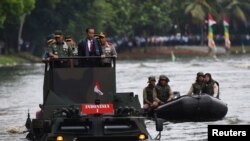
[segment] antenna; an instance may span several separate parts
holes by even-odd
[[[28,130],[31,129],[31,122],[29,110],[28,108],[28,112],[26,121],[25,126]]]

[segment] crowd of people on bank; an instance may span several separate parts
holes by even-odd
[[[108,42],[105,33],[102,32],[98,34],[95,34],[95,29],[91,27],[90,27],[86,29],[86,38],[83,39],[77,44],[72,37],[73,36],[68,35],[64,36],[62,32],[63,31],[58,30],[54,33],[48,36],[47,39],[47,47],[43,55],[43,61],[56,60],[60,60],[55,63],[58,65],[63,66],[67,65],[68,61],[65,61],[65,58],[70,57],[80,56],[81,57],[96,57],[98,58],[90,59],[79,59],[78,64],[81,66],[100,66],[107,67],[111,66],[111,57],[112,57],[116,58],[117,56],[116,50],[112,44]]]
[[[169,78],[165,75],[160,75],[159,78],[157,85],[155,76],[149,76],[148,79],[148,84],[143,90],[143,104],[144,102],[143,108],[145,111],[157,108],[157,107],[166,103],[174,99],[174,95],[172,90],[168,83],[170,82]],[[213,97],[218,98],[219,98],[219,83],[213,79],[211,74],[209,73],[204,74],[203,72],[198,72],[196,77],[196,81],[191,85],[190,89],[187,94],[188,95],[196,95],[207,94]]]
[[[138,47],[162,47],[183,46],[189,47],[194,46],[201,46],[202,40],[202,38],[200,34],[184,34],[178,33],[176,34],[163,35],[143,36],[138,36],[130,37],[130,38],[126,36],[116,37],[117,36],[108,38],[113,44],[115,48],[119,51],[127,50],[132,49]],[[248,46],[250,45],[250,35],[247,34],[243,35],[238,35],[232,34],[230,37],[231,44],[234,46],[239,46],[243,45]],[[215,35],[214,37],[214,41],[215,41],[217,46],[224,46],[224,36],[222,35]],[[205,47],[208,41],[206,37],[204,36],[203,43]]]

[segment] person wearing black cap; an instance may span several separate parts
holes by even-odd
[[[155,101],[160,105],[161,105],[173,99],[173,97],[174,97],[171,89],[169,85],[168,86],[169,79],[168,77],[164,75],[160,75],[158,83],[155,88],[153,92],[154,101]]]
[[[100,42],[100,44],[102,49],[102,53],[101,57],[103,58],[101,61],[101,65],[104,67],[111,67],[111,63],[112,65],[111,60],[112,62],[111,58],[104,58],[107,57],[115,57],[116,59],[117,55],[116,51],[112,44],[108,43],[106,37],[106,35],[102,32],[98,35]]]
[[[153,108],[153,109],[157,107],[158,105],[158,103],[156,102],[154,102],[153,95],[153,91],[155,87],[155,83],[156,81],[155,76],[149,76],[148,79],[148,86],[146,86],[143,90],[143,109],[146,111],[151,108]]]
[[[202,91],[202,92],[214,97],[219,98],[219,83],[217,81],[213,80],[213,79],[210,73],[206,73],[205,75],[204,82],[205,82],[204,87]]]
[[[56,31],[55,32],[55,46],[51,46],[49,49],[49,54],[51,58],[55,59],[67,57],[69,56],[69,50],[67,45],[64,41],[63,35],[62,31],[58,30]]]
[[[197,74],[195,83],[192,84],[187,94],[188,95],[194,95],[192,94],[197,95],[198,95],[202,93],[202,89],[204,88],[204,73],[202,72],[198,72]]]
[[[78,56],[88,56],[86,57],[93,56],[101,56],[102,52],[102,50],[98,41],[95,37],[94,39],[95,31],[95,29],[91,27],[88,27],[86,30],[87,37],[81,41],[79,42],[78,47]],[[95,66],[100,66],[100,59],[92,59],[94,58],[90,59],[82,60],[81,64],[84,66],[92,67]]]
[[[49,48],[53,48],[51,47],[56,45],[55,44],[54,34],[51,34],[47,36],[47,43],[46,41],[47,46],[45,47],[44,52],[42,56],[42,61],[44,62],[49,60]]]

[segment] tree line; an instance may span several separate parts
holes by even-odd
[[[0,0],[0,42],[4,43],[5,48],[5,52],[18,52],[21,50],[20,43],[21,38],[23,42],[27,41],[32,47],[30,51],[36,54],[40,54],[43,49],[47,35],[53,33],[56,29],[60,29],[66,34],[72,35],[77,41],[84,37],[84,30],[89,26],[95,27],[97,32],[106,32],[111,37],[125,37],[132,38],[136,36],[141,36],[145,37],[155,35],[163,35],[180,33],[186,35],[200,34],[202,38],[206,38],[207,22],[207,14],[211,13],[218,23],[215,27],[215,34],[223,34],[223,28],[221,28],[223,20],[223,16],[228,16],[230,25],[230,30],[231,34],[249,34],[250,8],[250,1],[246,0],[83,0],[74,0],[70,1],[62,0]],[[203,44],[204,39],[201,39],[201,44]]]

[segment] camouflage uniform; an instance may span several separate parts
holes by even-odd
[[[148,79],[148,84],[149,82],[148,86],[143,89],[143,109],[144,109],[147,114],[148,112],[148,114],[152,112],[152,109],[155,109],[158,105],[159,104],[155,101],[154,100],[153,92],[155,87],[155,81],[156,81],[154,76],[149,76]]]
[[[202,92],[207,94],[211,96],[213,96],[217,98],[219,98],[219,83],[216,81],[213,80],[207,83],[205,83],[204,88],[203,86]],[[217,89],[216,93],[215,91],[214,88],[215,89]]]
[[[166,80],[164,81],[169,82],[169,79],[164,75],[160,75],[159,79],[159,83],[156,86],[153,92],[153,94],[154,100],[161,104],[165,103],[173,98],[173,94],[171,89],[169,85],[167,84],[164,86],[160,84],[161,79],[162,80]]]
[[[143,89],[143,100],[144,104],[152,104],[153,102],[153,88],[154,90],[155,86],[149,83],[152,81],[155,81],[155,77],[154,76],[150,76],[148,79],[148,84],[149,82],[148,86]],[[151,103],[148,103],[149,102]]]
[[[69,35],[65,37],[65,39],[69,49],[69,55],[72,56],[78,56],[78,48],[70,35]]]
[[[186,94],[189,95],[193,95],[191,94],[197,95],[201,94],[204,88],[204,82],[199,80],[200,75],[201,76],[204,77],[204,73],[203,72],[199,72],[197,73],[196,82],[192,84],[188,93]]]

